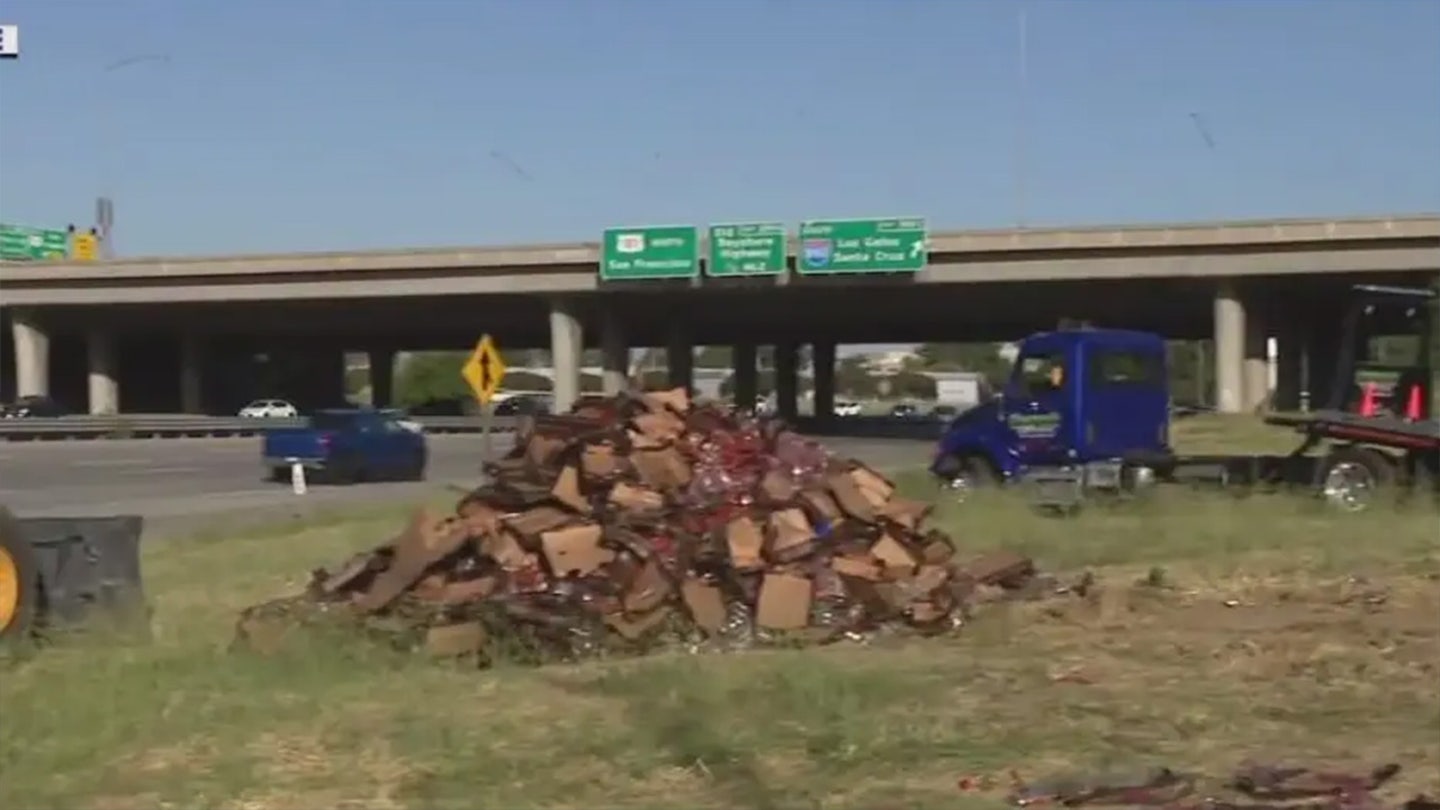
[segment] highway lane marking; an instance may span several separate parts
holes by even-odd
[[[187,473],[204,472],[206,468],[193,466],[173,466],[169,467],[158,467],[139,469],[133,471],[134,474],[145,475],[160,475],[180,473]]]

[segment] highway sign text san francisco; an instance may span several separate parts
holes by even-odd
[[[607,229],[604,234],[600,260],[600,277],[604,280],[634,280],[697,277],[699,272],[698,235],[695,226],[650,226],[644,227]]]
[[[914,272],[925,268],[927,259],[925,222],[923,218],[892,218],[882,219],[807,221],[800,225],[800,254],[797,261],[797,270],[802,274],[816,275],[877,272]]]
[[[713,277],[780,275],[786,270],[786,231],[783,223],[743,223],[710,226],[708,259],[706,275]]]

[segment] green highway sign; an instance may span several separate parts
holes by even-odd
[[[48,230],[0,224],[0,260],[11,261],[22,261],[61,260],[68,258],[68,232],[61,230]]]
[[[649,226],[643,227],[606,229],[604,233],[600,261],[600,276],[602,280],[638,280],[680,278],[696,278],[699,274],[698,232],[695,226]]]
[[[809,221],[801,223],[799,234],[800,248],[796,267],[801,275],[821,275],[878,272],[915,272],[924,268],[927,262],[926,229],[924,218],[891,218],[885,219]]]
[[[712,225],[709,229],[709,245],[706,275],[711,277],[766,276],[783,274],[786,269],[786,227],[780,223],[742,223],[735,224]]]

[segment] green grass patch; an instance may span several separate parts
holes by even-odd
[[[865,645],[704,655],[672,650],[645,659],[482,671],[409,657],[346,637],[322,637],[268,659],[227,650],[239,608],[301,588],[309,571],[386,540],[400,528],[400,510],[318,519],[272,531],[147,542],[143,562],[154,613],[152,641],[64,640],[22,660],[0,662],[0,807],[117,810],[174,807],[239,808],[800,808],[953,807],[994,802],[960,795],[954,784],[961,776],[1152,764],[1222,769],[1248,755],[1315,760],[1397,760],[1411,765],[1397,791],[1440,791],[1440,515],[1420,509],[1337,517],[1290,497],[1211,498],[1180,491],[1122,508],[1093,509],[1072,520],[1045,519],[1004,495],[963,504],[941,503],[936,518],[968,556],[993,547],[1019,547],[1056,573],[1093,569],[1101,586],[1093,595],[989,606],[955,636],[917,641],[877,637]],[[934,493],[922,476],[902,477],[911,492]]]

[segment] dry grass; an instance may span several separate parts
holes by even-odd
[[[991,801],[958,794],[960,776],[1163,762],[1220,770],[1248,755],[1351,762],[1395,759],[1410,765],[1402,790],[1440,790],[1440,520],[1433,511],[1337,517],[1290,498],[1216,499],[1179,495],[1061,522],[1037,517],[1007,498],[943,508],[940,517],[968,551],[1006,544],[1034,553],[1050,570],[1095,569],[1102,585],[1097,596],[994,606],[954,638],[698,657],[677,652],[643,660],[475,673],[329,638],[269,660],[225,652],[237,608],[300,587],[307,570],[378,541],[398,524],[396,515],[294,528],[286,534],[150,543],[144,564],[155,609],[155,640],[145,645],[72,640],[0,669],[0,807],[114,810],[196,807],[271,810],[334,808],[952,807]]]

